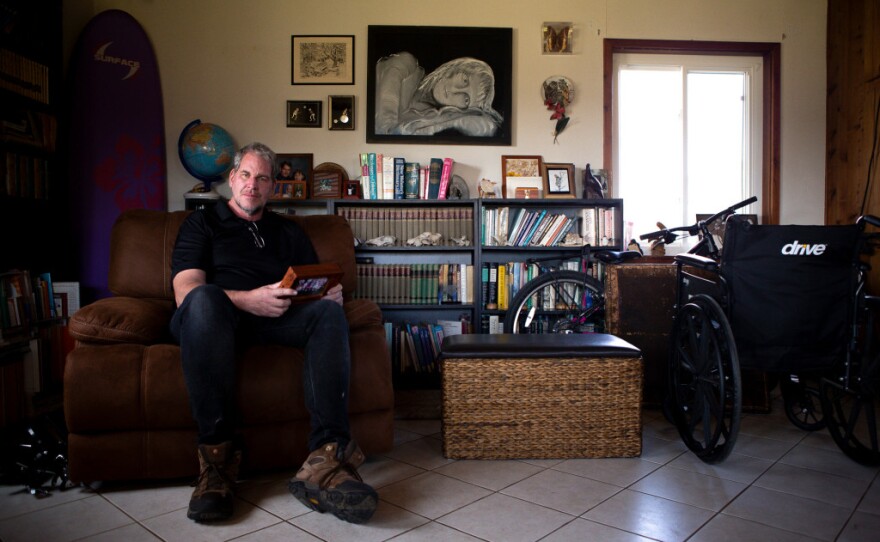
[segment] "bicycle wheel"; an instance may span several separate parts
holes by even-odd
[[[674,421],[681,437],[690,450],[706,463],[720,462],[730,454],[737,438],[741,419],[741,387],[739,362],[733,337],[728,321],[720,305],[711,296],[697,295],[690,299],[678,312],[672,334],[672,354],[670,362],[670,405]]]
[[[819,380],[803,375],[785,374],[780,376],[780,386],[786,415],[793,425],[807,431],[815,431],[823,429],[826,425],[823,414],[819,392]]]
[[[846,387],[840,382],[827,378],[823,379],[820,388],[820,393],[827,426],[836,444],[846,455],[861,464],[872,466],[880,465],[880,354],[866,357],[868,361],[857,370],[858,378],[854,386]]]
[[[599,332],[604,330],[603,296],[604,288],[600,282],[586,274],[568,270],[561,270],[541,274],[524,285],[511,302],[504,319],[504,333],[576,333]]]

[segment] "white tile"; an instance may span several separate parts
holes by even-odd
[[[432,521],[405,533],[393,539],[393,542],[480,542],[478,539],[469,535]]]
[[[643,434],[642,441],[642,452],[639,459],[655,463],[664,464],[674,459],[680,455],[689,451],[681,440],[670,441],[647,434]]]
[[[541,539],[541,542],[561,542],[584,541],[619,542],[647,542],[651,540],[647,538],[611,527],[594,522],[579,518],[565,525],[545,538]]]
[[[791,494],[822,501],[833,505],[854,509],[861,499],[868,487],[868,481],[848,478],[800,467],[779,463],[771,468],[755,482],[754,486]]]
[[[860,465],[847,456],[840,450],[832,451],[805,445],[799,445],[783,457],[780,462],[787,464],[816,470],[850,478],[871,481],[876,475],[879,468]]]
[[[859,504],[857,510],[865,512],[880,515],[880,477],[877,477],[866,492],[862,500]]]
[[[440,440],[428,437],[424,437],[417,440],[404,443],[396,447],[385,456],[427,470],[432,470],[453,461],[442,456],[442,443]]]
[[[143,521],[143,525],[165,540],[185,540],[189,542],[204,541],[220,541],[227,540],[250,533],[280,522],[279,518],[236,498],[233,516],[227,520],[207,523],[197,523],[187,518],[185,510],[175,511]]]
[[[629,489],[668,499],[685,504],[714,511],[719,511],[745,489],[748,485],[725,479],[670,467],[662,467],[634,484]]]
[[[329,542],[346,542],[350,541],[365,542],[377,542],[384,541],[424,524],[429,520],[388,503],[380,500],[377,510],[371,519],[366,524],[354,524],[343,521],[330,514],[314,512],[292,519],[290,523],[322,540]]]
[[[93,536],[89,536],[78,540],[78,542],[116,542],[120,541],[131,542],[157,542],[161,540],[148,530],[139,524],[134,523],[129,525],[101,533]]]
[[[553,469],[611,484],[621,488],[626,487],[657,469],[661,465],[649,461],[645,461],[638,458],[608,458],[606,459],[573,459],[567,460],[553,467]]]
[[[0,540],[6,542],[48,540],[62,542],[101,533],[135,522],[99,495],[95,495],[88,498],[71,501],[52,508],[47,508],[26,514],[17,516],[0,521]]]
[[[13,486],[0,486],[0,520],[56,506],[76,500],[92,497],[97,494],[86,487],[74,487],[64,491],[54,490],[47,496],[38,498],[25,490],[23,486],[15,485]]]
[[[281,519],[287,520],[310,512],[311,510],[295,499],[288,489],[288,475],[273,480],[267,479],[257,480],[240,484],[236,491],[236,498],[251,504]]]
[[[769,415],[751,415],[743,417],[740,428],[740,434],[745,434],[778,440],[794,444],[800,442],[805,436],[805,432],[786,420],[783,413],[782,418]]]
[[[500,494],[494,494],[440,518],[436,521],[485,540],[501,542],[536,541],[576,518],[566,514]]]
[[[582,517],[596,522],[647,537],[667,541],[683,541],[713,516],[712,512],[658,497],[629,490],[624,490],[587,512]]]
[[[291,541],[302,542],[319,542],[322,540],[289,523],[281,522],[235,539],[235,542],[287,542]]]
[[[188,485],[161,485],[145,483],[137,485],[115,487],[101,492],[102,496],[138,521],[176,510],[187,509],[193,488]]]
[[[799,533],[794,533],[759,523],[735,517],[721,514],[714,517],[689,540],[689,542],[731,542],[754,541],[793,542],[806,542],[819,539],[811,538]]]
[[[792,449],[796,445],[793,443],[760,436],[740,433],[733,449],[737,454],[754,457],[771,461],[776,461]]]
[[[876,542],[880,533],[880,515],[871,514],[860,512],[856,512],[848,522],[842,533],[837,540],[839,542]]]
[[[515,460],[461,460],[436,468],[435,472],[492,490],[497,491],[543,470],[543,468]]]
[[[774,463],[768,460],[739,454],[734,450],[723,462],[711,464],[704,462],[691,452],[683,454],[671,462],[668,465],[677,468],[748,484],[755,480]]]
[[[358,472],[362,476],[363,480],[377,490],[392,483],[418,475],[427,471],[421,468],[386,457],[372,459],[358,468]]]
[[[424,435],[395,427],[393,434],[393,445],[397,446],[404,443],[409,441],[416,440],[423,437]]]
[[[721,513],[753,521],[781,529],[830,541],[842,529],[850,514],[850,510],[819,501],[757,487],[750,487],[727,507]]]
[[[427,473],[386,486],[380,494],[380,499],[430,519],[434,519],[473,502],[490,494],[489,490],[445,476],[431,472]]]
[[[580,515],[618,492],[622,489],[612,485],[567,473],[554,470],[546,470],[504,489],[501,493],[515,497],[519,499],[573,515]]]

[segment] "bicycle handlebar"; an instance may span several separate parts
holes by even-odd
[[[700,230],[702,225],[708,225],[725,216],[733,214],[736,210],[756,202],[758,198],[755,196],[752,197],[733,205],[713,215],[705,220],[696,223],[692,225],[661,229],[657,231],[640,235],[640,240],[651,240],[661,238],[667,243],[671,243],[676,239],[674,232],[686,232],[691,235],[697,234]]]

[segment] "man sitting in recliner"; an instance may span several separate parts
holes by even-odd
[[[276,156],[270,148],[255,142],[237,152],[229,176],[231,199],[210,209],[191,214],[180,228],[172,259],[172,277],[177,309],[171,322],[171,332],[180,343],[183,369],[192,411],[198,426],[199,479],[189,504],[188,517],[199,522],[225,519],[232,515],[233,490],[242,453],[236,440],[235,353],[244,344],[278,344],[304,348],[303,384],[305,400],[311,419],[308,458],[288,485],[294,496],[312,510],[329,511],[347,522],[362,523],[371,517],[379,500],[374,489],[362,481],[356,469],[366,458],[350,437],[348,417],[348,397],[350,370],[348,326],[342,309],[342,285],[334,287],[320,300],[304,303],[291,303],[296,291],[278,285],[289,265],[317,263],[316,253],[305,233],[294,223],[264,209],[274,189]]]

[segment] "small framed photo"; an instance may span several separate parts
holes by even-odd
[[[322,101],[287,101],[287,128],[296,127],[319,128],[322,126]]]
[[[328,97],[328,130],[355,130],[355,123],[354,96],[331,96]]]
[[[353,85],[355,69],[354,35],[332,35],[330,36],[291,36],[291,84],[295,85],[302,84],[328,84],[339,85],[346,84]]]
[[[361,182],[358,180],[349,180],[345,182],[345,190],[343,194],[343,199],[362,199],[363,195]]]
[[[340,174],[336,172],[320,172],[315,174],[311,184],[311,198],[340,198],[342,194],[342,183]]]
[[[517,156],[505,155],[501,157],[502,163],[502,197],[511,198],[515,196],[515,189],[519,187],[537,187],[543,190],[543,179],[542,156]]]
[[[277,181],[274,188],[273,199],[288,199],[292,198],[293,192],[293,181]]]
[[[544,178],[544,193],[546,198],[575,198],[575,178],[574,173],[575,169],[574,164],[548,164],[544,166],[545,171]]]
[[[572,54],[572,42],[573,22],[544,22],[542,26],[542,50],[543,54]]]
[[[307,182],[303,180],[301,181],[291,181],[291,199],[302,200],[307,199],[308,192],[307,189]]]
[[[308,182],[312,177],[313,157],[313,153],[301,153],[297,154],[276,154],[276,181],[303,181]],[[276,192],[278,186],[276,182]]]

